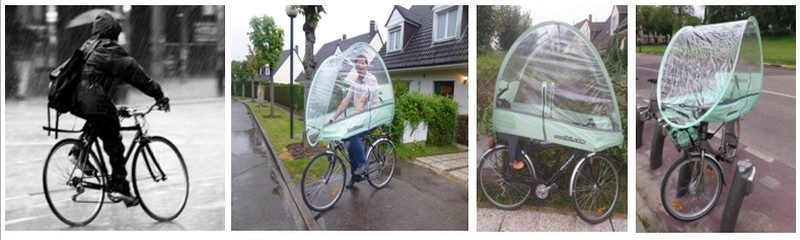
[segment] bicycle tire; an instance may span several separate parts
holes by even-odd
[[[369,175],[367,176],[368,182],[371,186],[377,189],[380,189],[384,187],[391,181],[396,165],[396,152],[393,143],[386,139],[379,139],[370,148],[367,155],[368,157],[368,163],[367,167]],[[373,170],[377,168],[377,172]]]
[[[333,152],[325,152],[317,155],[311,159],[304,170],[301,182],[301,189],[303,200],[310,209],[319,212],[326,211],[335,205],[342,196],[347,176],[346,169],[341,159],[334,157]],[[331,195],[331,199],[325,198],[318,203],[317,198],[327,196]]]
[[[732,162],[737,155],[737,150],[739,141],[740,131],[740,119],[736,119],[726,124],[728,125],[725,128],[725,133],[722,144],[723,153],[724,160],[727,162]]]
[[[83,226],[93,221],[101,211],[105,195],[105,172],[96,170],[94,176],[88,176],[73,163],[69,160],[68,156],[74,147],[82,147],[82,141],[75,139],[64,139],[55,144],[48,155],[44,165],[42,182],[45,197],[49,207],[59,220],[70,226]],[[97,164],[98,159],[96,153],[89,151],[94,166],[102,166]],[[84,162],[80,159],[85,159],[86,153],[82,151],[78,157],[77,163]],[[87,185],[94,185],[97,189],[83,187],[84,182]],[[76,184],[74,186],[65,183]]]
[[[185,207],[188,200],[190,185],[188,173],[183,157],[176,146],[166,138],[155,136],[147,138],[137,149],[132,167],[132,174],[134,190],[142,208],[150,217],[160,222],[173,220],[181,214]]]
[[[594,155],[579,163],[575,168],[575,174],[571,181],[573,186],[572,199],[573,207],[579,217],[586,222],[592,224],[597,224],[602,222],[611,217],[619,199],[620,182],[619,173],[610,159],[601,155]],[[586,199],[585,202],[580,200]]]
[[[718,201],[720,197],[722,188],[722,177],[720,168],[717,162],[708,156],[701,156],[698,154],[692,154],[691,156],[683,158],[675,163],[666,173],[661,185],[661,196],[662,204],[668,214],[674,218],[683,221],[694,221],[708,214]],[[686,181],[681,179],[688,173],[690,177],[693,172],[691,166],[686,165],[694,162],[694,161],[703,161],[702,164],[704,171],[701,176],[703,184],[697,185],[695,180]],[[707,179],[711,179],[712,188],[708,192],[705,184]],[[707,197],[703,197],[702,193],[711,193]],[[695,202],[700,204],[693,204]]]
[[[516,182],[507,178],[512,178],[518,180],[528,178],[537,179],[534,170],[529,162],[524,162],[525,168],[509,170],[514,173],[514,177],[507,177],[501,176],[500,172],[504,172],[509,167],[508,160],[508,151],[507,146],[500,145],[487,151],[481,158],[478,168],[478,176],[477,180],[481,191],[484,197],[490,204],[496,208],[506,210],[512,210],[519,209],[527,200],[533,190],[529,185],[523,182]],[[491,167],[491,171],[486,169]],[[498,172],[495,168],[500,168]],[[510,189],[515,191],[509,192]],[[517,187],[512,189],[511,187]]]

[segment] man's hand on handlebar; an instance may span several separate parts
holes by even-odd
[[[159,110],[164,110],[162,111],[168,112],[170,111],[169,98],[167,97],[163,97],[155,102]]]

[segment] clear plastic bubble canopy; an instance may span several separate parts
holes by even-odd
[[[752,110],[759,100],[763,79],[763,61],[760,34],[758,24],[755,18],[751,17],[745,20],[692,27],[682,27],[671,40],[662,59],[659,71],[657,87],[657,97],[660,113],[671,127],[686,128],[698,125],[701,122],[724,122],[733,120]]]
[[[520,36],[506,55],[497,78],[495,86],[493,116],[493,127],[496,132],[520,136],[547,141],[591,152],[598,152],[610,147],[622,144],[623,137],[619,111],[611,81],[603,62],[593,44],[577,28],[562,22],[544,22],[532,27]]]
[[[378,127],[391,124],[394,114],[395,101],[390,77],[383,61],[376,50],[367,43],[357,43],[340,53],[329,57],[319,66],[310,86],[305,108],[306,134],[308,143],[312,146],[316,145],[319,141],[342,140]]]

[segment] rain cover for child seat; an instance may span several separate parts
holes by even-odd
[[[365,43],[356,43],[343,52],[327,58],[319,67],[311,84],[305,109],[306,131],[308,143],[313,147],[319,141],[340,140],[366,131],[382,125],[390,125],[393,118],[395,102],[390,78],[383,61],[377,52],[369,45]],[[364,58],[368,64],[362,77],[357,70],[357,60]],[[334,122],[328,123],[343,101],[348,103]],[[359,99],[365,102],[361,111],[356,111],[356,102]]]
[[[660,67],[657,86],[657,100],[662,117],[673,127],[684,128],[695,126],[701,122],[724,122],[738,118],[751,110],[759,100],[763,79],[763,64],[760,34],[756,19],[751,17],[746,20],[708,25],[693,27],[689,26],[681,28],[675,35],[667,48]]]
[[[507,54],[499,72],[494,96],[493,127],[496,132],[509,134],[547,141],[592,152],[597,152],[622,143],[623,138],[619,112],[614,91],[605,66],[594,46],[579,30],[568,24],[561,22],[547,22],[535,25],[519,37]]]

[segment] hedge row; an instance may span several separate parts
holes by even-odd
[[[276,103],[286,107],[290,106],[290,94],[289,90],[291,85],[285,84],[275,84],[274,87],[275,97],[274,99]],[[242,96],[242,85],[244,85],[244,98],[251,98],[251,83],[248,81],[242,81],[240,82],[235,82],[232,86],[232,93],[235,96]],[[295,83],[294,86],[295,110],[303,110],[304,106],[303,95],[304,89],[304,85]],[[265,97],[264,101],[268,103],[270,98],[269,87],[269,83],[264,83]]]

